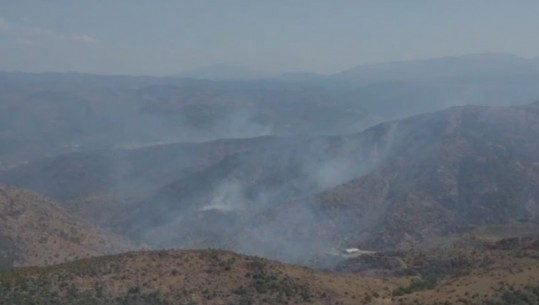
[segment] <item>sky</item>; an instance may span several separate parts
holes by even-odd
[[[539,0],[393,0],[124,0],[98,0],[84,1],[62,0],[0,0],[0,70],[33,72],[70,71],[105,74],[152,75],[171,75],[198,68],[218,64],[236,65],[273,73],[298,72],[335,73],[358,65],[486,52],[509,53],[529,58],[539,56]]]

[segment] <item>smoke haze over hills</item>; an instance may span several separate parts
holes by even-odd
[[[404,305],[479,304],[537,304],[539,294],[539,84],[538,2],[476,1],[261,1],[169,1],[95,2],[22,0],[0,3],[0,304],[138,304],[142,305],[251,304],[400,304]]]

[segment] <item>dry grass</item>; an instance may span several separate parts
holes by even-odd
[[[28,293],[28,287],[34,287],[33,294],[48,300],[75,300],[82,297],[95,300],[96,304],[122,304],[118,300],[144,304],[353,304],[484,304],[533,292],[532,288],[539,287],[539,256],[536,248],[511,250],[491,249],[480,251],[473,249],[459,249],[405,254],[403,260],[407,261],[409,269],[417,271],[417,275],[372,276],[357,274],[340,274],[313,270],[303,267],[218,250],[133,252],[119,255],[88,259],[51,267],[17,269],[0,277],[0,287],[10,287],[4,294],[7,300],[14,300]],[[414,282],[424,278],[424,270],[445,270],[445,260],[454,255],[470,263],[456,266],[454,271],[436,274],[437,279],[432,286],[414,286]],[[404,287],[416,287],[404,293],[396,294]]]
[[[34,193],[22,190],[13,186],[0,185],[0,235],[13,246],[17,249],[15,265],[19,266],[56,264],[82,258],[126,251],[132,249],[129,243],[113,235],[103,231],[72,215],[58,205]]]

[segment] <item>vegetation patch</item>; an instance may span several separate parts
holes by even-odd
[[[401,296],[407,294],[408,294],[419,291],[431,289],[435,287],[438,281],[436,277],[434,276],[422,276],[418,279],[416,279],[411,282],[408,286],[402,286],[396,289],[393,293],[394,296]]]

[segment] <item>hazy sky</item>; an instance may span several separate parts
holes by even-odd
[[[245,66],[272,72],[305,71],[328,73],[340,71],[359,64],[484,52],[506,52],[528,57],[539,56],[539,0],[396,0],[392,1],[378,0],[156,0],[0,0],[0,70],[45,71],[74,71],[106,73],[166,75],[203,66],[222,63]]]

